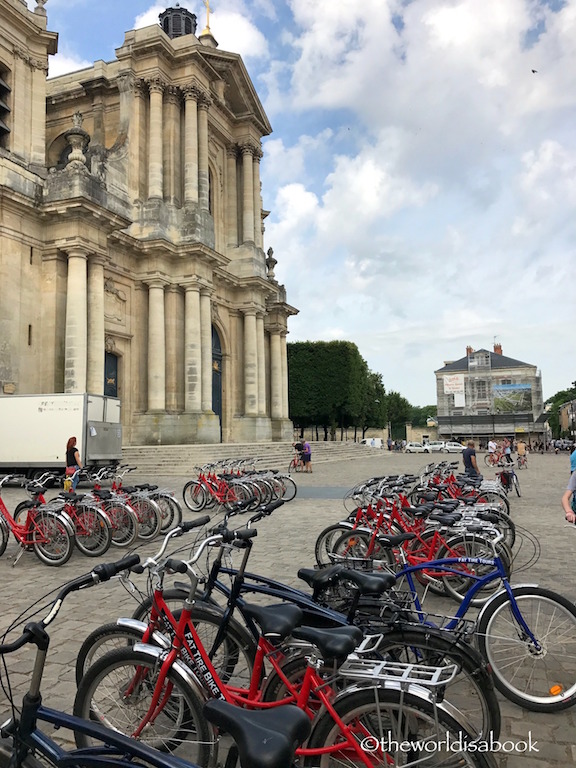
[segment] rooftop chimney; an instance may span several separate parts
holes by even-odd
[[[499,343],[494,343],[494,353],[500,355],[502,355],[502,345]]]
[[[474,350],[471,346],[467,346],[466,349],[466,355],[469,356],[473,354]]]

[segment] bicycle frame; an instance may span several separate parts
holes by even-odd
[[[318,673],[313,664],[308,664],[303,683],[297,688],[285,676],[276,657],[283,653],[263,637],[259,638],[256,657],[248,689],[231,686],[222,681],[199,637],[193,623],[193,604],[187,600],[174,628],[174,618],[160,592],[155,597],[155,610],[166,617],[175,631],[170,651],[159,660],[161,664],[149,709],[131,737],[138,738],[149,723],[153,722],[168,699],[164,687],[169,670],[178,658],[182,658],[200,683],[208,696],[223,699],[233,704],[254,709],[272,709],[288,703],[295,703],[313,719],[314,713],[310,706],[312,694],[316,696],[339,728],[345,740],[331,746],[315,749],[299,748],[296,753],[301,756],[317,756],[339,752],[343,750],[353,751],[360,762],[368,768],[372,768],[374,764],[362,749],[351,728],[343,722],[334,708],[330,696],[332,689]],[[285,685],[289,695],[280,701],[266,702],[261,700],[261,678],[265,658],[268,660]],[[138,669],[124,692],[126,699],[142,680],[146,670]],[[149,650],[146,645],[135,644],[135,650]],[[363,736],[370,736],[368,731],[358,724]]]

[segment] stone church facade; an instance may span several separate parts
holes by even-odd
[[[22,0],[0,0],[0,371],[0,395],[83,391],[120,397],[126,444],[245,442],[292,439],[288,411],[286,339],[288,318],[296,313],[274,275],[275,260],[271,249],[265,255],[260,177],[261,139],[272,130],[240,56],[220,50],[209,28],[196,37],[196,16],[176,6],[161,15],[161,24],[127,32],[113,62],[97,61],[92,68],[47,80],[48,56],[57,51],[57,35],[47,30],[46,0],[38,0],[33,12]]]

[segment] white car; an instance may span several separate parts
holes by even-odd
[[[410,453],[414,452],[419,453],[429,453],[428,447],[419,442],[408,442],[404,448],[405,453]]]
[[[429,452],[444,452],[445,441],[428,441],[425,445]]]
[[[464,450],[465,446],[460,443],[452,441],[448,441],[444,443],[443,452],[452,453],[460,453]]]

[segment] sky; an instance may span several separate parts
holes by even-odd
[[[496,341],[505,355],[537,366],[541,371],[545,398],[572,385],[576,371],[564,358],[572,356],[571,329],[576,329],[576,24],[576,0],[211,0],[210,28],[221,49],[240,53],[274,130],[264,141],[261,174],[264,209],[272,211],[266,221],[264,249],[274,248],[276,278],[286,286],[288,303],[300,310],[289,322],[289,341],[348,340],[355,343],[372,371],[381,373],[386,389],[398,391],[415,406],[436,403],[435,370],[466,355],[466,347],[492,349]],[[99,58],[110,62],[128,30],[156,23],[168,4],[139,0],[47,0],[48,28],[59,33],[59,53],[50,60],[50,77],[87,66]],[[206,26],[206,9],[202,0],[181,0],[180,4],[198,16],[198,33]]]

